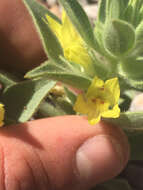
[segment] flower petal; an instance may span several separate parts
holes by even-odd
[[[83,114],[87,114],[88,112],[87,104],[86,103],[82,94],[81,94],[79,95],[78,95],[77,99],[73,108],[75,111]]]
[[[65,11],[63,11],[62,14],[62,28],[61,32],[62,38],[63,48],[65,48],[69,46],[74,42],[80,43],[79,42],[81,41],[81,37],[80,36],[74,27],[72,23],[68,17]]]
[[[83,71],[87,72],[87,74],[93,75],[95,73],[94,66],[92,63],[92,60],[84,46],[80,43],[74,42],[76,43],[71,44],[68,48],[66,48],[64,52],[65,56],[68,60],[81,65],[85,70]]]
[[[90,96],[94,97],[92,96],[98,97],[99,93],[100,93],[99,90],[100,89],[103,87],[104,87],[104,81],[100,79],[97,77],[95,77],[92,82],[88,89],[86,96],[88,97],[92,97]]]
[[[87,103],[88,111],[89,109],[88,115],[88,119],[89,121],[93,121],[94,124],[96,122],[94,121],[99,121],[101,116],[102,112],[104,112],[108,110],[109,104],[108,102],[103,102],[103,101],[99,99],[95,99],[95,102],[92,102],[92,98],[91,100],[88,100]]]
[[[55,34],[59,40],[61,44],[61,33],[62,25],[55,20],[47,14],[46,17],[47,20],[49,25],[50,25],[50,27]]]
[[[112,110],[107,110],[109,111],[104,112],[100,115],[102,115],[102,117],[109,118],[118,118],[120,115],[120,107],[119,109],[118,104],[116,104],[113,108]]]
[[[5,115],[4,105],[2,104],[0,104],[0,126],[1,128],[4,124],[3,119],[4,121],[4,113]]]
[[[118,103],[118,102],[120,95],[120,89],[119,85],[118,78],[112,78],[114,79],[110,79],[105,82],[105,89],[107,92],[107,97],[108,101],[111,103],[111,107],[112,106]]]
[[[101,117],[100,114],[99,116],[95,118],[89,119],[88,120],[91,125],[95,125],[96,124],[100,121]]]

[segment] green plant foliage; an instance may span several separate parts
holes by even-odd
[[[131,88],[141,90],[143,89],[143,76],[142,71],[143,67],[142,60],[142,40],[143,36],[142,33],[143,23],[138,21],[141,19],[141,12],[143,3],[139,0],[135,1],[129,0],[124,1],[122,0],[114,1],[116,0],[101,0],[99,6],[98,17],[95,28],[95,32],[94,32],[85,12],[76,0],[60,0],[61,3],[70,19],[88,47],[90,46],[89,53],[93,60],[97,76],[99,76],[103,79],[115,77],[122,78],[121,88],[126,84],[127,89]],[[64,58],[61,46],[47,23],[43,19],[45,14],[49,14],[55,21],[60,23],[60,21],[50,13],[42,6],[34,0],[25,0],[26,7],[28,7],[38,29],[47,53],[49,55],[50,61],[47,62],[29,72],[24,76],[27,78],[45,77],[53,80],[60,81],[64,83],[83,90],[87,90],[92,80],[84,71],[83,67],[76,63],[70,62]],[[122,113],[120,118],[115,120],[119,125],[121,121],[128,122],[127,118],[124,120],[125,114],[128,118],[128,113]],[[129,121],[129,125],[133,125],[133,123]],[[136,118],[138,115],[132,113]],[[130,14],[131,18],[128,18]],[[132,122],[134,117],[132,116]],[[136,14],[137,20],[135,17]]]
[[[108,76],[110,72],[110,67],[109,62],[98,54],[93,50],[92,50],[90,51],[89,52],[89,53],[93,61],[93,64],[95,68],[95,75],[104,80],[108,79]],[[102,37],[100,36],[97,37],[98,41],[99,39],[99,44],[102,46],[100,46],[102,51],[105,52],[105,50],[103,46],[102,45],[101,41],[100,41]],[[101,31],[97,31],[99,28],[95,28],[98,29],[96,30],[95,34],[96,32],[97,36],[100,32]]]
[[[132,87],[137,90],[143,91],[143,80],[136,80],[130,79],[126,79],[126,83]]]
[[[43,117],[50,117],[64,115],[72,115],[76,113],[73,111],[73,107],[72,106],[64,97],[60,97],[56,98],[57,97],[50,97],[52,98],[48,98],[47,101],[43,101],[40,105],[38,111],[38,113],[37,113],[40,118]]]
[[[119,1],[113,0],[100,0],[99,3],[98,15],[97,19],[99,23],[100,22],[104,24],[107,20],[114,19],[122,19],[123,16],[127,8],[129,0],[117,0]]]
[[[104,24],[106,19],[106,2],[108,2],[104,0],[100,0],[99,3],[98,16],[97,15],[98,22],[100,22]]]
[[[64,54],[61,46],[58,40],[55,35],[49,27],[47,23],[44,21],[44,17],[46,13],[47,15],[48,13],[50,17],[52,14],[52,13],[49,14],[49,11],[37,2],[34,0],[24,0],[25,4],[29,10],[30,13],[33,19],[35,25],[40,35],[40,37],[42,41],[44,49],[47,54],[53,61],[61,63],[60,62],[59,56]],[[58,23],[59,20],[54,16],[52,16]]]
[[[0,71],[0,83],[2,84],[3,88],[6,88],[17,83],[18,81],[18,80],[15,76],[11,75],[10,74],[3,71]]]
[[[50,81],[46,79],[38,79],[34,80],[29,80],[15,84],[9,87],[4,90],[2,95],[1,98],[2,103],[5,105],[6,115],[6,121],[4,122],[11,121],[14,123],[21,122],[25,122],[29,120],[37,110],[39,106],[42,101],[47,95],[48,93],[55,84],[55,82],[54,81]]]
[[[106,49],[113,55],[118,57],[119,59],[129,52],[133,47],[135,42],[135,32],[132,26],[126,22],[125,21],[117,20],[110,20],[112,21],[107,22],[105,27],[104,38],[104,44]]]
[[[74,105],[76,100],[76,96],[75,93],[72,92],[72,91],[65,87],[64,89],[67,96],[67,97],[72,105]]]
[[[93,33],[93,31],[90,23],[87,16],[82,8],[79,3],[75,0],[59,0],[62,5],[66,11],[70,19],[81,36],[86,43],[97,51],[99,51],[99,47],[95,37]]]
[[[128,6],[126,11],[125,14],[127,21],[130,22],[135,28],[140,22],[141,16],[140,12],[143,4],[143,1],[141,0],[131,0],[128,2]]]
[[[128,58],[130,59],[126,59],[121,63],[120,67],[121,65],[120,70],[121,68],[120,73],[122,76],[122,73],[129,78],[133,79],[134,80],[139,80],[143,79],[143,71],[142,73],[143,67],[143,59],[141,58],[137,60],[136,60],[132,58]]]
[[[137,27],[135,32],[136,38],[136,42],[133,54],[137,56],[139,56],[143,55],[143,20]]]
[[[67,62],[66,67],[64,62],[61,63],[64,63],[60,65],[49,62],[47,62],[29,72],[25,75],[25,78],[45,77],[55,80],[57,80],[77,88],[85,90],[83,89],[85,89],[89,86],[91,82],[90,78],[89,78],[85,75],[80,72],[79,71],[80,65],[79,68],[78,65],[74,66],[74,63]],[[78,68],[77,70],[77,66]]]
[[[123,7],[125,7],[125,2],[124,4],[123,0],[117,0],[119,1],[113,0],[109,0],[105,1],[106,3],[106,8],[105,12],[106,10],[106,15],[107,19],[118,19],[119,18]]]
[[[106,122],[109,122],[118,126],[122,127],[122,129],[123,129],[129,133],[131,134],[133,133],[135,134],[142,133],[143,123],[143,112],[128,112],[130,111],[122,113],[121,113],[120,117],[116,119],[106,119]]]
[[[143,158],[143,153],[141,144],[143,144],[143,112],[124,112],[126,113],[121,113],[120,117],[116,119],[106,119],[106,122],[108,122],[123,129],[128,137],[128,141],[129,139],[131,153],[130,154],[130,159],[135,160],[142,160]]]
[[[128,184],[127,180],[120,178],[122,179],[118,178],[120,179],[116,178],[118,179],[114,179],[106,182],[99,185],[96,185],[98,186],[94,189],[91,190],[133,190],[129,184]]]

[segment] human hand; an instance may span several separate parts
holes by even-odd
[[[58,117],[33,121],[27,123],[1,128],[0,135],[0,148],[1,156],[0,161],[1,165],[0,176],[0,189],[15,190],[26,190],[30,189],[37,190],[86,190],[99,183],[116,176],[124,167],[128,159],[129,153],[129,149],[126,137],[120,129],[115,126],[111,126],[101,122],[94,126],[89,125],[87,120],[85,118],[78,116],[62,116]]]
[[[43,49],[38,35],[34,27],[31,17],[28,12],[21,0],[15,0],[11,1],[7,0],[1,0],[0,3],[0,53],[0,63],[1,69],[4,68],[8,70],[19,71],[24,72],[28,70],[33,68],[33,67],[46,60],[46,56]]]
[[[129,156],[129,150],[127,140],[122,131],[115,126],[111,126],[101,122],[97,125],[91,127],[88,123],[87,120],[82,117],[76,116],[64,116],[39,120],[17,125],[18,126],[10,126],[5,128],[1,128],[0,135],[0,146],[1,156],[0,161],[1,165],[0,178],[0,189],[21,190],[29,189],[42,190],[54,189],[55,190],[85,190],[90,188],[90,187],[115,176],[124,168]],[[15,0],[11,1],[7,0],[2,0],[0,3],[0,33],[1,43],[0,47],[1,55],[1,68],[6,67],[10,69],[24,71],[28,70],[44,61],[46,57],[43,51],[41,43],[32,23],[32,20],[24,6],[20,0]],[[6,17],[3,19],[3,14]]]

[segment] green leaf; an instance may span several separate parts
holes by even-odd
[[[104,22],[108,19],[115,19],[122,18],[124,14],[124,12],[125,12],[128,5],[129,0],[117,0],[119,1],[115,0],[100,0],[99,3],[98,15],[97,20],[102,23],[106,23]]]
[[[5,88],[15,84],[18,82],[18,79],[12,75],[6,72],[2,71],[0,71],[0,82],[3,86]]]
[[[67,114],[53,103],[55,102],[51,102],[43,101],[40,105],[37,113],[37,117],[40,118],[44,118],[58,116],[65,115]]]
[[[120,66],[121,66],[120,68],[120,72],[123,73],[124,76],[130,79],[135,80],[143,80],[143,61],[142,57],[141,59],[137,59],[129,58],[124,60],[123,60]]]
[[[111,71],[111,70],[108,60],[106,59],[107,58],[98,54],[94,50],[92,51],[93,50],[89,51],[89,55],[90,55],[93,61],[93,65],[95,68],[95,75],[104,80],[107,80],[109,76],[109,74]],[[102,50],[102,47],[101,48]]]
[[[30,8],[35,10],[33,11],[36,12],[41,16],[39,17],[43,17],[44,18],[47,13],[50,17],[51,17],[56,21],[61,24],[61,20],[54,14],[50,11],[49,10],[46,6],[44,6],[40,3],[36,2],[38,1],[32,0],[22,0],[26,2],[23,2],[27,4],[28,2],[28,7],[32,7]]]
[[[28,80],[11,86],[5,90],[4,91],[1,98],[2,103],[5,105],[6,115],[6,119],[13,121],[14,123],[21,122],[25,122],[31,118],[33,114],[37,111],[38,107],[43,99],[44,99],[49,91],[55,84],[55,82],[54,81],[50,81],[46,79],[39,79],[35,80]]]
[[[72,86],[73,87],[83,90],[87,90],[87,89],[91,83],[91,79],[90,81],[89,79],[82,76],[70,73],[64,74],[66,73],[48,73],[48,72],[44,75],[46,76],[50,79],[60,81],[64,83]]]
[[[124,3],[123,5],[123,0],[106,0],[107,4],[106,5],[106,17],[109,19],[116,19],[120,18],[121,7],[122,9],[124,4],[125,5]]]
[[[142,43],[140,42],[143,42],[143,20],[138,26],[136,29],[135,33],[136,35],[136,42],[138,45],[138,42],[141,46]]]
[[[105,0],[100,0],[99,3],[98,13],[97,20],[102,23],[105,23],[106,17],[106,7],[107,1]]]
[[[134,89],[138,90],[143,91],[143,79],[141,80],[135,80],[127,78],[128,79],[125,79],[127,84],[134,88]]]
[[[132,26],[126,22],[119,20],[113,20],[111,21],[106,23],[104,34],[104,44],[107,51],[109,51],[112,55],[122,57],[126,54],[134,47],[135,39],[135,34],[134,30]]]
[[[130,89],[133,88],[134,90],[138,90],[143,91],[143,82],[142,67],[142,61],[141,63],[139,62],[135,68],[135,64],[133,68],[132,66],[133,63],[131,62],[130,64],[132,65],[127,64],[121,65],[120,63],[118,69],[118,74],[121,80],[122,80],[122,84],[121,86],[122,88],[123,86],[122,91],[126,88]],[[135,70],[136,71],[137,68],[138,75],[137,76],[135,72],[132,72]]]
[[[131,90],[133,89],[129,90],[125,90],[124,94],[131,100],[136,96],[137,96],[139,92],[135,90]]]
[[[138,56],[143,54],[143,20],[137,27],[135,31],[136,39],[135,48],[133,49],[133,53],[131,53],[135,56]]]
[[[89,79],[82,76],[70,73],[65,73],[59,72],[61,73],[56,72],[52,73],[53,72],[49,73],[51,72],[45,72],[43,75],[43,72],[41,76],[44,77],[48,77],[46,78],[50,79],[63,82],[64,83],[72,86],[79,89],[83,90],[87,90],[87,89],[89,86],[91,82]]]
[[[125,11],[126,11],[130,0],[120,0],[120,18],[122,19],[124,17]]]
[[[45,20],[44,22],[44,16],[46,13],[49,14],[49,11],[36,1],[34,0],[24,0],[25,4],[29,11],[29,12],[31,15],[35,25],[38,31],[44,47],[44,49],[48,56],[49,57],[54,61],[56,62],[60,62],[60,60],[59,56],[64,54],[61,46],[58,40],[55,35],[50,28],[46,22]],[[57,22],[59,20],[54,17]]]
[[[131,25],[132,23],[131,17],[133,10],[133,8],[130,3],[132,1],[130,1],[128,5],[126,10],[125,11],[124,16],[124,20],[130,23]]]
[[[70,73],[68,72],[82,74],[84,75],[83,68],[81,65],[76,63],[70,62],[67,60],[65,60],[62,56],[62,58],[60,57],[61,62],[60,64],[52,62],[51,60],[45,61],[44,63],[37,67],[27,73],[26,72],[25,78],[33,78],[38,76],[42,76],[40,75],[46,72],[53,72],[51,73],[55,72]]]
[[[97,40],[99,45],[101,46],[99,47],[103,49],[102,51],[106,51],[104,49],[103,42],[102,36],[103,37],[104,26],[101,22],[97,21],[95,21],[94,34]]]
[[[44,101],[40,104],[37,115],[41,118],[46,117],[50,117],[64,115],[71,115],[75,114],[75,113],[71,104],[63,98],[61,97],[57,98],[51,97],[53,98],[47,98],[47,101]]]
[[[92,27],[90,23],[86,14],[79,3],[78,4],[77,0],[59,0],[73,24],[83,39],[87,44],[98,51],[99,51],[99,47],[97,42],[94,36]]]
[[[85,90],[87,89],[91,82],[91,79],[84,75],[84,72],[82,75],[81,71],[77,70],[81,67],[76,65],[73,63],[69,64],[71,63],[67,61],[67,63],[62,62],[62,64],[65,64],[65,67],[61,66],[60,65],[49,62],[47,62],[40,66],[27,73],[26,72],[25,78],[45,77],[46,77],[50,79],[60,81],[66,84],[73,86],[73,87]]]
[[[69,89],[65,87],[64,88],[65,92],[67,97],[70,101],[72,105],[74,105],[76,100],[76,95]]]
[[[130,1],[130,3],[132,7],[132,11],[129,16],[130,16],[130,21],[135,27],[139,24],[140,20],[140,10],[143,4],[143,1],[141,0],[137,0],[135,1]]]
[[[143,127],[143,112],[123,112],[125,113],[121,113],[119,118],[113,119],[104,119],[104,120],[113,124],[120,127],[126,131],[128,132],[128,134],[132,135],[132,134],[136,135],[134,134],[142,133]]]
[[[127,180],[120,178],[122,179],[118,178],[120,179],[113,179],[101,184],[97,185],[95,189],[93,190],[132,190],[132,189]]]
[[[142,22],[143,18],[143,5],[140,10],[139,21],[139,23]]]
[[[143,112],[124,112],[126,113],[121,113],[120,117],[115,119],[105,119],[103,120],[109,123],[117,126],[123,129],[128,137],[129,142],[131,151],[130,155],[130,159],[135,160],[142,160],[143,158],[142,143],[143,145]]]
[[[44,74],[46,70],[46,72],[52,72],[56,71],[61,72],[65,69],[59,64],[56,64],[50,60],[49,60],[47,61],[46,61],[42,64],[39,66],[28,72],[26,74],[24,77],[27,78],[33,78],[38,77]]]
[[[74,112],[72,104],[68,102],[65,98],[66,97],[60,97],[56,99],[55,103],[57,106],[58,107],[62,110],[64,110],[62,111],[66,114],[64,115],[71,115],[75,114],[75,110]]]

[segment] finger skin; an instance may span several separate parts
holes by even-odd
[[[47,119],[43,119],[13,126],[1,128],[0,133],[0,151],[1,155],[0,160],[0,190],[28,190],[32,189],[37,190],[80,190],[82,185],[87,189],[86,184],[85,184],[79,180],[75,162],[75,155],[78,148],[88,139],[94,136],[101,135],[107,135],[113,137],[121,146],[123,150],[124,158],[122,166],[119,167],[115,166],[107,161],[108,167],[108,171],[104,171],[102,179],[94,179],[93,185],[105,180],[109,179],[118,174],[123,168],[127,162],[129,155],[129,148],[127,140],[125,136],[121,130],[115,126],[110,126],[102,122],[94,126],[89,125],[86,119],[82,117],[78,116],[61,116]],[[111,155],[113,150],[111,146]],[[95,159],[95,165],[98,164]]]
[[[1,68],[5,68],[11,71],[12,70],[20,71],[24,72],[30,69],[31,69],[47,59],[43,49],[42,46],[38,33],[37,33],[31,17],[22,1],[23,0],[11,0],[13,1],[5,0],[1,0],[0,3],[0,42],[1,40],[0,47],[0,52],[1,50],[0,59],[0,66]]]

